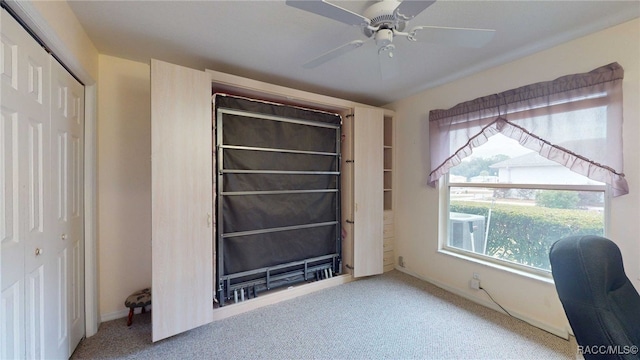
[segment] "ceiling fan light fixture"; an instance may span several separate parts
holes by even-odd
[[[393,58],[394,54],[395,46],[396,45],[390,44],[379,48],[378,53],[382,56],[386,56],[389,58]]]
[[[376,44],[379,48],[384,47],[392,43],[394,34],[392,30],[388,29],[379,29],[375,34],[375,42]]]

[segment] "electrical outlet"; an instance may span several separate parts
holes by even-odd
[[[479,290],[480,288],[480,277],[479,273],[474,272],[470,281],[470,287],[475,290]]]
[[[476,279],[471,279],[470,282],[470,287],[475,290],[479,290],[480,288],[480,280]]]

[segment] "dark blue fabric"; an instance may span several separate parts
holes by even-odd
[[[599,236],[572,236],[557,241],[550,250],[550,261],[556,288],[568,319],[577,341],[582,348],[589,347],[599,354],[584,353],[585,359],[640,359],[640,355],[625,350],[640,345],[640,296],[624,272],[622,256],[616,244],[610,240]],[[602,346],[611,346],[618,350],[604,351]]]

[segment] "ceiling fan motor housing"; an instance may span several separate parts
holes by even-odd
[[[395,15],[395,10],[401,2],[397,0],[381,0],[366,9],[362,15],[371,20],[371,27],[378,27],[381,29],[387,29],[399,31],[403,31],[405,27],[406,23]],[[364,32],[367,37],[370,37],[376,33],[376,42],[377,40],[377,34],[381,30],[374,31],[369,28],[364,28]]]
[[[393,40],[393,36],[394,36],[392,31],[388,29],[379,29],[375,34],[375,42],[378,47],[383,47],[389,45]]]

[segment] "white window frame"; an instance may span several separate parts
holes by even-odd
[[[464,250],[448,245],[449,236],[450,194],[450,188],[455,187],[502,188],[534,189],[539,190],[560,190],[583,191],[602,191],[604,194],[604,208],[603,212],[604,220],[604,237],[608,236],[609,223],[610,219],[610,203],[611,195],[610,186],[606,185],[572,185],[560,184],[556,185],[542,184],[496,183],[468,183],[450,182],[448,173],[439,180],[439,216],[438,245],[439,252],[469,261],[485,265],[507,271],[514,272],[528,276],[532,276],[544,280],[552,281],[551,271],[541,269],[505,260],[498,259],[493,257]]]

